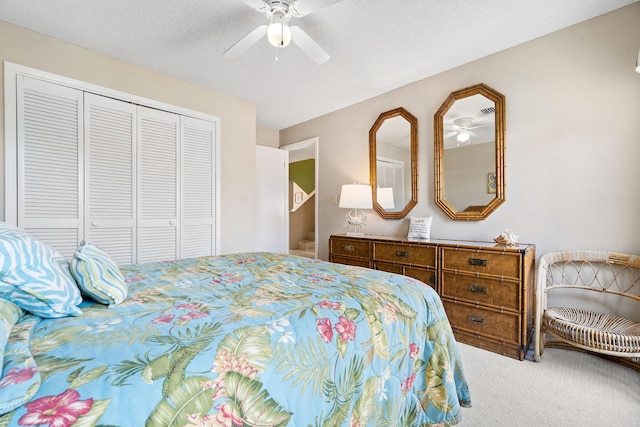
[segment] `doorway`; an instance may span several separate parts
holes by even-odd
[[[289,229],[288,233],[289,245],[289,253],[317,259],[318,218],[318,193],[317,189],[318,177],[318,137],[309,139],[288,145],[280,148],[289,152]]]

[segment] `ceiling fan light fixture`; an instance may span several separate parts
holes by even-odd
[[[470,134],[466,131],[460,131],[457,135],[457,141],[461,142],[465,142],[469,141],[470,137]]]
[[[291,30],[287,22],[286,16],[283,12],[275,11],[267,28],[267,36],[270,44],[278,48],[282,48],[288,46],[291,41]]]

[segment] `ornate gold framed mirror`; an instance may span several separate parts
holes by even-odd
[[[484,84],[479,84],[451,93],[434,116],[435,185],[435,203],[453,220],[483,220],[505,201],[505,96]]]
[[[417,118],[400,106],[396,109],[381,113],[369,132],[370,182],[373,193],[373,208],[383,219],[400,219],[405,217],[417,203],[417,152],[418,148],[417,127]]]

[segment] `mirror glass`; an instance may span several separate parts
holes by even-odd
[[[381,114],[370,130],[370,180],[373,190],[374,209],[382,218],[404,218],[417,203],[417,118],[401,107]]]
[[[436,202],[452,219],[471,220],[480,220],[485,218],[498,206],[504,202],[504,96],[485,85],[480,84],[451,94],[443,104],[435,117],[435,147],[436,177],[435,188]]]

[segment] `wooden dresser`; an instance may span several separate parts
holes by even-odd
[[[340,234],[331,236],[329,242],[330,261],[345,264],[372,268],[410,276],[432,286],[440,295],[455,335],[458,341],[521,360],[523,360],[532,336],[533,316],[535,245],[523,244],[513,247],[507,247],[488,242],[431,239],[422,241],[393,236],[369,235],[357,237]]]

